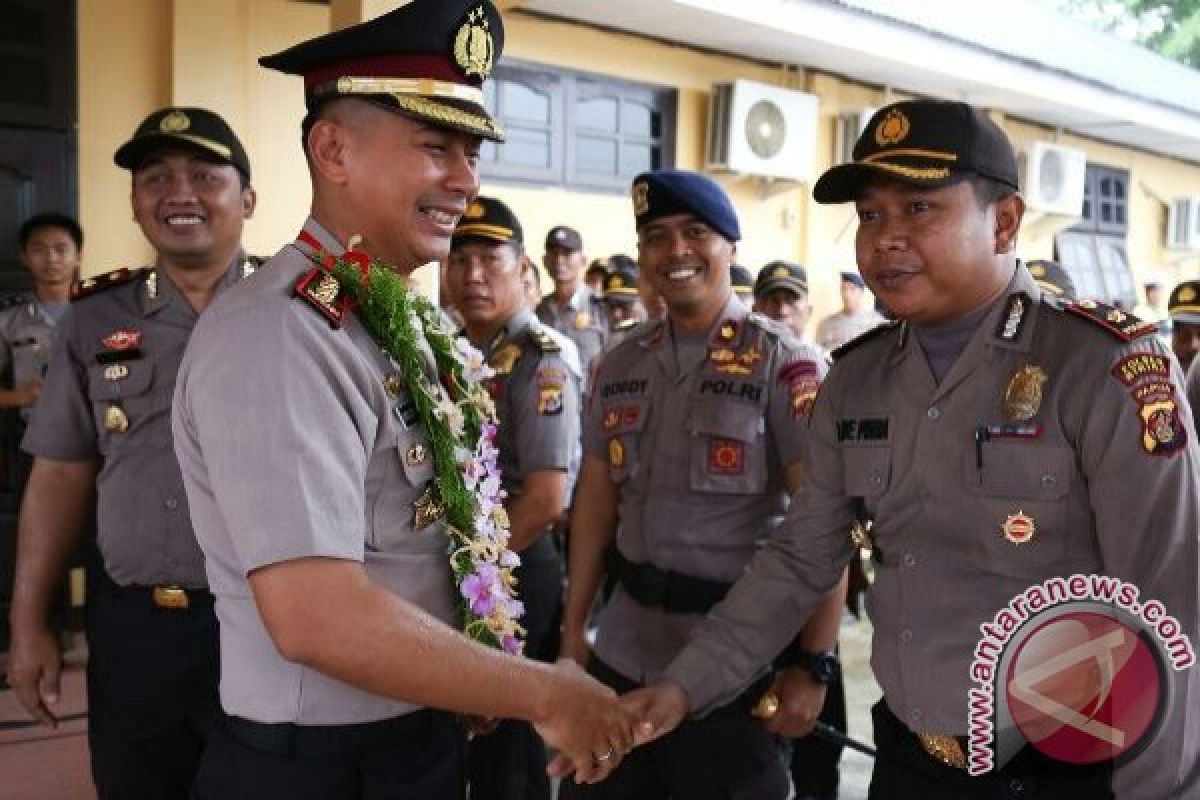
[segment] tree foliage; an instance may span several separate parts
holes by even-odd
[[[1144,45],[1168,57],[1194,68],[1200,68],[1200,0],[1058,0],[1057,4],[1060,9],[1099,28]]]

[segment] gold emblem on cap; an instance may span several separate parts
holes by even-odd
[[[190,129],[190,120],[185,112],[178,110],[173,110],[161,119],[159,125],[160,132],[165,133],[179,133]]]
[[[1007,516],[1002,526],[1003,534],[1008,541],[1018,545],[1027,543],[1033,538],[1036,528],[1034,519],[1020,510],[1014,514]]]
[[[875,130],[875,139],[880,147],[897,144],[905,139],[910,131],[911,125],[906,115],[898,109],[892,109],[884,117],[877,126]]]
[[[1184,303],[1189,303],[1195,300],[1197,296],[1196,290],[1190,286],[1184,286],[1179,292],[1178,297],[1178,301]]]
[[[1013,374],[1005,391],[1003,399],[1003,412],[1010,421],[1026,421],[1033,418],[1039,411],[1042,400],[1042,387],[1048,377],[1044,370],[1038,365],[1026,365],[1021,367]]]
[[[788,269],[782,266],[778,266],[772,273],[772,277],[777,278],[784,278],[789,277],[790,274]]]
[[[484,7],[480,6],[472,10],[458,30],[454,39],[454,55],[456,62],[468,77],[474,75],[486,79],[491,72],[494,54],[494,45]]]
[[[119,405],[112,403],[107,406],[104,413],[104,424],[105,430],[114,433],[123,433],[127,431],[129,427],[129,421],[127,416],[123,410]]]
[[[463,217],[470,219],[475,219],[482,218],[486,212],[484,205],[477,201],[470,203]]]
[[[639,181],[632,186],[632,196],[635,216],[640,216],[649,211],[649,201],[648,197],[649,191],[649,184],[643,181]]]
[[[609,288],[614,289],[619,289],[624,288],[624,281],[620,275],[615,275],[610,278],[609,284]]]

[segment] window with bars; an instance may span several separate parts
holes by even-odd
[[[1130,309],[1137,303],[1137,292],[1127,256],[1125,237],[1128,230],[1128,195],[1129,175],[1127,171],[1089,163],[1086,174],[1083,213],[1079,223],[1055,237],[1055,257],[1072,278],[1078,298],[1098,300]]]
[[[675,91],[544,67],[507,64],[498,67],[485,89],[485,103],[507,133],[505,143],[485,143],[481,153],[481,172],[484,178],[598,190],[627,191],[630,180],[641,171],[673,166]]]

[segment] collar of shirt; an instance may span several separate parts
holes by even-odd
[[[144,317],[156,313],[167,306],[174,297],[179,297],[185,308],[191,311],[191,306],[180,296],[177,288],[165,269],[156,264],[141,280],[138,293],[139,301]],[[253,271],[246,269],[247,260],[244,251],[238,248],[217,286],[216,295]]]

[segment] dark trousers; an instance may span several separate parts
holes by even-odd
[[[505,719],[491,733],[473,738],[469,748],[470,797],[474,800],[550,800],[552,786],[546,773],[547,760],[545,743],[528,722]],[[522,622],[527,631],[525,650],[526,657],[550,663],[557,657],[562,610],[563,565],[558,550],[550,538],[551,534],[546,534],[521,554],[522,564],[516,570],[519,595],[527,610]]]
[[[100,568],[90,569],[86,629],[88,643],[87,690],[89,710],[89,740],[93,777],[101,800],[177,800],[185,798],[193,781],[207,735],[219,709],[218,689],[219,671],[217,623],[210,596],[183,609],[166,609],[155,606],[148,589],[118,589]]]
[[[909,800],[916,797],[925,800],[1106,800],[1112,798],[1112,769],[1110,764],[1076,765],[1055,761],[1028,745],[999,771],[980,776],[971,776],[967,772],[943,764],[925,752],[917,738],[890,710],[882,699],[872,709],[875,743],[878,752],[868,795],[869,800]]]
[[[464,760],[465,740],[462,727],[453,714],[424,710],[396,718],[354,725],[307,726],[288,724],[262,724],[223,715],[210,737],[191,796],[193,800],[462,800],[465,796]]]
[[[565,779],[560,790],[560,800],[767,800],[783,800],[788,797],[790,786],[778,739],[768,732],[760,721],[749,714],[750,708],[766,686],[756,686],[747,691],[742,697],[700,719],[689,719],[663,738],[633,750],[603,783],[580,786]],[[641,686],[593,658],[588,671],[621,694]]]
[[[838,766],[843,746],[828,741],[815,735],[810,735],[800,739],[791,740],[792,750],[790,769],[796,797],[836,800],[838,792],[839,772]],[[838,670],[833,680],[827,687],[824,704],[818,717],[819,721],[844,733],[847,729],[847,717],[844,684],[841,670]]]

